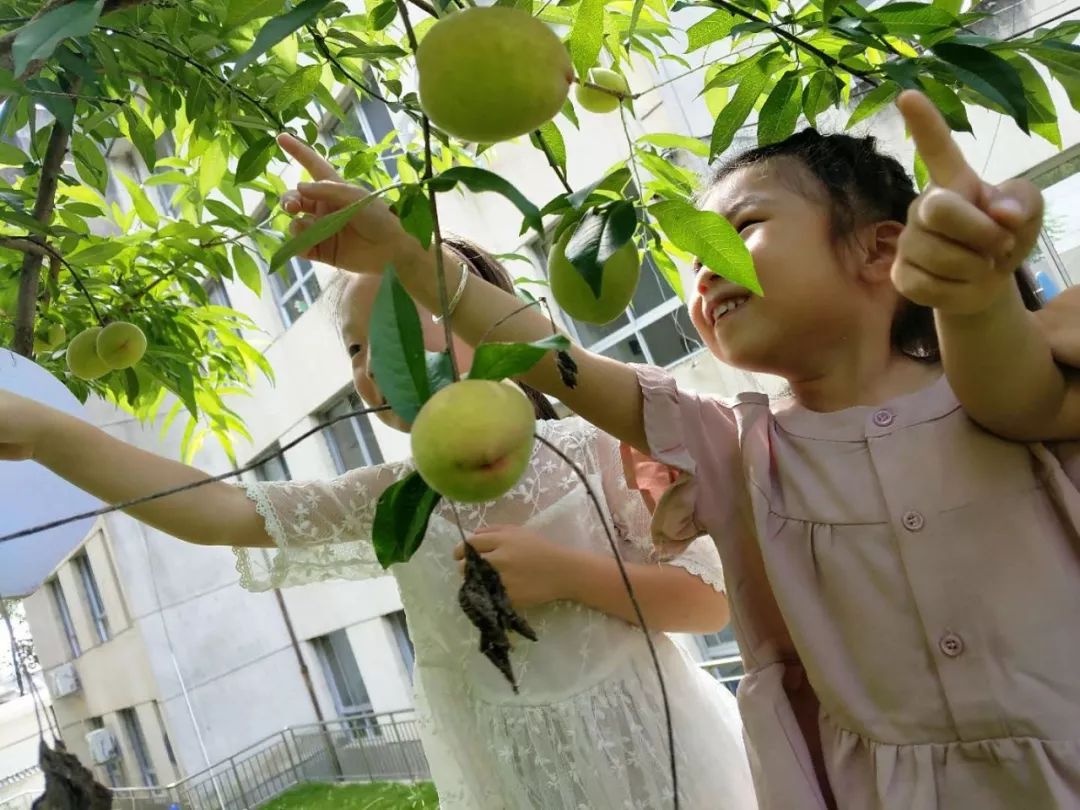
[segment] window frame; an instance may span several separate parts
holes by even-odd
[[[279,316],[286,331],[314,306],[324,291],[322,284],[319,280],[315,263],[299,257],[293,257],[287,264],[294,276],[287,287],[280,271],[267,273]],[[293,316],[288,307],[299,296],[304,302],[304,309]],[[306,285],[309,280],[314,281],[318,291],[313,298]]]
[[[338,474],[342,475],[352,469],[374,466],[384,463],[384,458],[368,414],[352,416],[327,428],[323,431],[328,449]],[[361,450],[365,463],[359,467],[351,467],[347,465],[334,428],[343,423],[348,424]],[[344,402],[350,411],[363,407],[359,398],[352,389],[347,389],[326,405],[316,416],[316,420],[322,425],[328,425],[334,417],[331,412]],[[357,425],[361,419],[366,420],[370,434],[374,444],[374,453],[363,432]]]
[[[403,609],[384,615],[389,626],[404,665],[411,681],[413,681],[415,665],[415,648],[408,630],[406,613]]]
[[[53,603],[59,617],[62,628],[67,639],[70,651],[73,659],[81,656],[83,651],[76,630],[68,601],[62,585],[58,579],[54,577],[49,580],[48,586]]]
[[[72,562],[82,586],[84,598],[93,624],[100,643],[108,642],[112,637],[106,606],[96,577],[87,552],[83,550],[72,558]]]
[[[340,628],[327,634],[312,639],[311,643],[319,661],[338,716],[347,723],[352,734],[358,739],[381,735],[381,729],[374,717],[374,708],[351,643],[345,628]],[[343,689],[351,691],[358,686],[366,700],[358,703],[347,702]],[[358,680],[354,685],[348,681],[347,669],[353,669]],[[342,653],[347,653],[349,658],[345,659]]]
[[[158,783],[157,771],[153,763],[146,737],[134,706],[118,710],[117,714],[124,731],[129,746],[133,754],[145,787],[155,787]]]

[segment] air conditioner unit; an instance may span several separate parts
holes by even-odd
[[[80,688],[80,683],[76,668],[73,663],[69,662],[50,671],[49,675],[51,691],[54,698],[60,698],[76,693]]]
[[[102,765],[120,757],[120,750],[118,742],[112,731],[106,728],[93,730],[85,736],[91,759],[94,764]]]

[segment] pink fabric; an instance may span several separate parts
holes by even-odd
[[[822,414],[752,393],[728,402],[679,390],[669,374],[638,366],[650,453],[657,461],[683,471],[657,500],[653,537],[664,549],[676,548],[703,530],[712,536],[721,554],[735,631],[748,671],[738,693],[761,805],[765,810],[835,806],[885,810],[981,810],[1080,807],[1080,647],[1075,629],[1080,600],[1080,445],[1030,446],[1002,441],[980,430],[964,415],[945,381],[882,406]]]

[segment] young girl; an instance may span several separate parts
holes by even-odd
[[[1080,805],[1080,662],[1074,623],[1080,612],[1080,469],[1069,479],[1059,459],[1069,447],[1014,444],[981,431],[965,416],[941,371],[931,313],[901,298],[889,277],[914,187],[899,163],[876,152],[873,140],[807,132],[732,160],[711,178],[702,205],[728,218],[747,244],[766,295],[760,298],[701,267],[689,306],[696,328],[715,357],[741,368],[784,376],[793,396],[777,403],[753,392],[726,402],[682,390],[668,373],[575,350],[579,384],[566,389],[549,358],[524,377],[609,433],[682,472],[658,503],[653,537],[672,550],[707,531],[721,550],[736,632],[748,671],[738,693],[761,806],[783,810],[832,807],[904,810],[1072,807]],[[375,202],[309,254],[361,273],[378,273],[389,260],[414,296],[431,308],[437,301],[434,257],[401,229],[386,208]],[[470,280],[453,314],[453,329],[472,343],[517,306],[508,294]],[[333,181],[299,185],[293,207],[315,217],[365,193]],[[490,340],[531,341],[551,331],[545,318],[527,311],[494,329]],[[447,260],[451,288],[460,277]]]
[[[650,630],[670,692],[693,697],[672,707],[683,808],[754,808],[755,800],[734,699],[660,631],[713,632],[725,625],[727,612],[716,550],[704,539],[668,565],[655,562],[648,534],[648,516],[639,493],[625,488],[619,443],[579,419],[557,420],[545,397],[531,390],[541,434],[584,469],[606,512],[598,516],[576,474],[548,449],[538,446],[526,475],[512,491],[495,503],[457,506],[457,514],[474,547],[501,572],[511,598],[538,634],[539,642],[520,641],[511,655],[521,693],[515,696],[502,676],[478,650],[478,634],[456,604],[461,579],[454,553],[461,541],[452,506],[444,501],[432,517],[423,545],[410,561],[390,568],[398,583],[416,652],[415,687],[424,745],[442,807],[463,810],[575,810],[579,808],[667,809],[672,799],[665,718],[655,671],[609,548],[602,520],[612,526]],[[332,481],[251,483],[242,488],[218,483],[134,507],[133,516],[190,542],[235,545],[243,587],[259,590],[336,578],[358,579],[383,575],[370,542],[375,505],[383,490],[411,470],[410,462],[355,469]],[[82,422],[0,391],[0,454],[7,458],[33,458],[108,502],[122,501],[206,477],[199,471],[135,449]],[[353,276],[341,292],[342,331],[358,393],[371,404],[384,401],[369,365],[368,323],[379,279]],[[465,243],[456,243],[455,266],[507,291],[514,289],[502,266]],[[426,345],[434,352],[445,348],[442,328],[422,311]],[[457,345],[458,360],[467,368],[472,349]]]

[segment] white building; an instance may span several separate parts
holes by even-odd
[[[276,593],[250,594],[239,588],[231,551],[187,545],[116,513],[100,521],[83,546],[26,605],[61,727],[70,748],[87,762],[86,733],[108,726],[120,741],[123,757],[100,774],[115,785],[164,784],[198,771],[287,726],[315,721],[317,713],[289,637],[295,634],[320,712],[328,717],[409,709],[412,656],[396,586],[391,578],[362,582],[330,582]],[[272,276],[259,298],[245,287],[229,284],[211,290],[215,299],[249,314],[263,331],[266,356],[277,373],[275,387],[260,378],[250,399],[235,402],[254,439],[241,461],[259,458],[326,419],[355,407],[348,363],[331,316],[319,299],[333,271],[298,261],[284,276]],[[1063,93],[1054,90],[1066,149],[1059,153],[1042,141],[1022,136],[1010,121],[973,109],[971,119],[979,138],[961,138],[971,162],[993,182],[1022,173],[1046,184],[1050,223],[1060,223],[1044,243],[1042,265],[1060,285],[1080,276],[1080,177],[1080,120]],[[649,270],[634,300],[633,313],[606,327],[576,326],[577,337],[587,346],[620,358],[670,366],[684,385],[723,394],[770,384],[721,366],[698,349],[693,329],[673,291]],[[355,418],[339,424],[258,468],[260,478],[328,478],[354,466],[401,458],[408,452],[407,438],[373,420]],[[440,209],[444,229],[476,239],[494,252],[538,253],[538,245],[520,243],[518,211],[495,195],[461,197],[446,194]],[[630,128],[707,136],[713,123],[699,98],[700,74],[666,84],[636,101],[639,118]],[[581,131],[565,127],[571,185],[584,187],[628,147],[618,117],[581,113]],[[546,201],[560,189],[543,156],[527,144],[506,144],[494,150],[488,167],[511,180],[533,200]],[[89,416],[116,436],[164,455],[178,456],[178,443],[97,402]],[[350,126],[374,141],[405,124],[372,101],[353,106]],[[1000,23],[1008,32],[1024,29],[1061,12],[1060,4],[1027,1],[1010,7]],[[888,111],[865,125],[911,166],[911,152],[896,116]],[[684,641],[699,659],[732,653],[729,634]],[[195,462],[212,473],[229,469],[224,455],[207,446]],[[646,69],[631,77],[634,90],[653,86],[669,76]],[[736,147],[753,144],[753,129],[746,129]],[[688,25],[700,14],[687,10],[676,15]],[[115,149],[113,159],[131,161],[128,172],[142,167]]]

